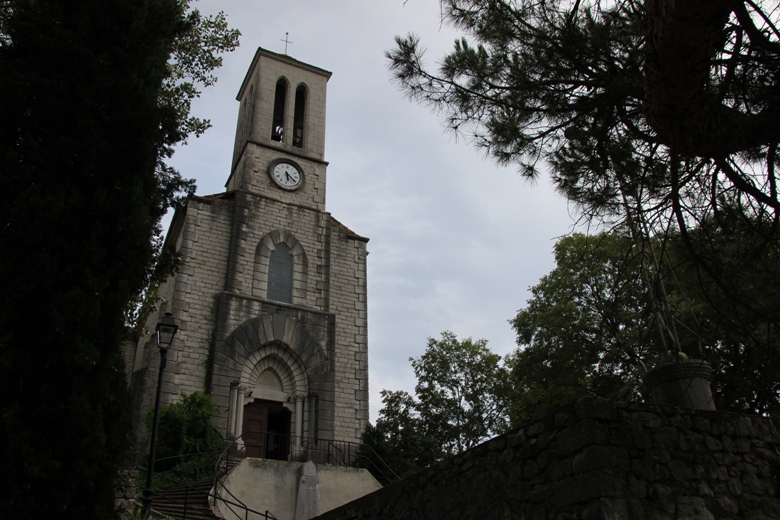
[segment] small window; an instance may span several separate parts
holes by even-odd
[[[306,89],[302,84],[296,90],[295,96],[294,119],[294,123],[293,146],[302,148],[304,144],[304,128],[305,120],[306,98]]]
[[[287,303],[292,303],[293,269],[293,259],[288,246],[283,243],[279,243],[271,253],[269,261],[267,299]]]
[[[275,94],[271,138],[273,141],[283,142],[284,130],[285,109],[287,89],[287,83],[285,79],[282,78],[277,81]]]

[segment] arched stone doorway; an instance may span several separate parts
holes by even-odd
[[[287,460],[299,444],[303,433],[304,402],[308,392],[307,378],[305,369],[298,358],[287,345],[280,342],[273,342],[264,345],[250,355],[243,368],[234,401],[236,411],[235,424],[241,437],[239,443],[245,446],[247,456],[280,460]]]

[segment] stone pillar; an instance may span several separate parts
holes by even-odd
[[[295,443],[297,447],[301,446],[303,431],[302,432],[303,420],[303,401],[304,397],[300,395],[295,395]]]
[[[237,428],[236,422],[238,402],[238,381],[231,381],[228,399],[227,425],[226,434],[226,440],[231,441],[235,439]]]
[[[243,412],[244,406],[247,400],[251,400],[251,393],[245,386],[238,386],[236,394],[236,404],[235,425],[236,437],[243,435]],[[237,448],[239,449],[244,446],[244,442],[243,438],[237,439]]]
[[[651,399],[653,403],[692,409],[715,410],[715,407],[709,383],[712,371],[710,364],[703,360],[687,359],[663,364],[647,372],[643,377],[643,382],[651,392]]]
[[[296,501],[295,520],[308,520],[320,515],[320,500],[319,485],[317,471],[315,464],[311,461],[307,461],[302,467],[299,482],[297,497]]]

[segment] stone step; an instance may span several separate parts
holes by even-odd
[[[213,520],[217,518],[212,512],[208,503],[208,495],[214,482],[210,479],[192,483],[188,486],[184,486],[168,489],[155,494],[152,508],[156,511],[176,520],[182,519],[193,520]]]

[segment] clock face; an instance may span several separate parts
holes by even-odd
[[[271,173],[270,171],[273,180],[282,188],[291,190],[299,188],[302,184],[303,176],[302,172],[297,166],[290,162],[284,161],[280,161],[271,166]]]

